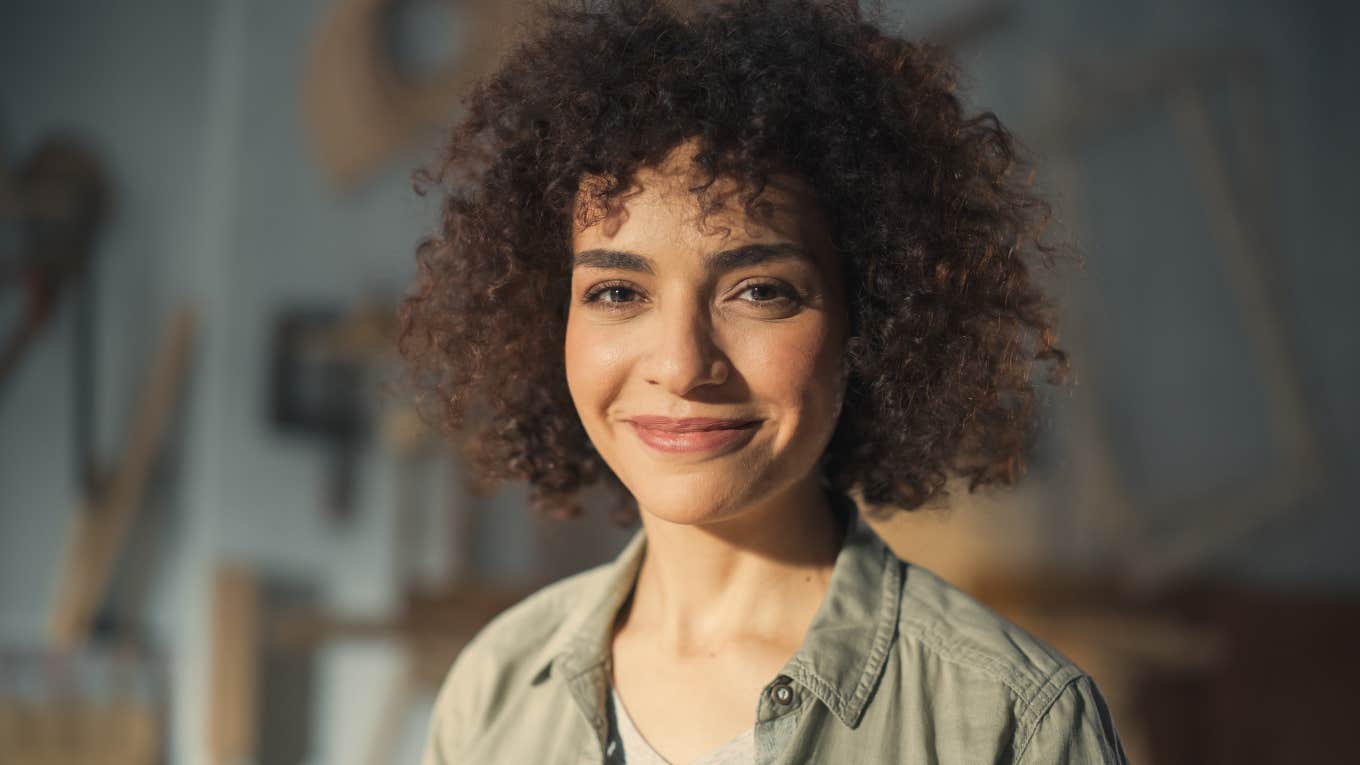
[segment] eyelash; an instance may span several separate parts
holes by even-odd
[[[614,289],[622,289],[636,294],[637,290],[627,283],[619,281],[608,281],[595,286],[583,295],[581,302],[587,304],[600,303],[607,306],[607,310],[619,310],[618,306],[634,301],[606,301],[599,299],[605,294]],[[781,301],[797,300],[798,296],[796,291],[778,282],[768,281],[759,281],[746,284],[740,293],[744,293],[752,288],[764,288],[771,289],[776,293],[776,297],[766,300],[748,301],[758,304],[775,304]]]

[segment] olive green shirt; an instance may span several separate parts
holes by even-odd
[[[835,563],[828,590],[799,649],[754,701],[753,718],[757,763],[1126,763],[1126,757],[1106,704],[1090,677],[1046,644],[1004,620],[926,570],[898,559],[861,521],[852,526]],[[497,617],[459,654],[436,700],[422,765],[466,763],[609,763],[615,759],[607,698],[612,625],[632,589],[646,544],[640,530],[614,561],[548,586]]]

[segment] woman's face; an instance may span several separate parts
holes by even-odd
[[[842,399],[846,312],[838,266],[824,219],[808,191],[791,178],[776,178],[763,194],[772,215],[753,218],[744,214],[738,194],[700,225],[698,199],[692,192],[692,146],[684,143],[658,168],[640,170],[618,213],[572,234],[574,257],[565,353],[569,389],[583,425],[598,452],[632,493],[643,512],[676,524],[702,524],[731,519],[758,508],[772,508],[818,496],[817,464],[834,430]]]

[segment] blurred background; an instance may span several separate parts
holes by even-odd
[[[438,203],[411,192],[410,172],[433,157],[466,82],[493,64],[515,6],[507,0],[126,0],[2,0],[0,19],[0,763],[379,763],[416,761],[435,688],[459,647],[492,614],[545,582],[611,558],[628,536],[597,513],[567,524],[533,518],[520,486],[486,492],[393,390],[392,308],[414,273],[413,248],[435,225]],[[1360,673],[1354,649],[1360,610],[1360,519],[1345,477],[1360,474],[1357,211],[1360,51],[1351,40],[1360,12],[1343,2],[893,0],[882,7],[887,28],[951,47],[973,107],[994,109],[1039,162],[1039,185],[1057,201],[1057,229],[1086,259],[1052,278],[1079,384],[1044,399],[1045,429],[1030,472],[1015,491],[981,497],[957,490],[947,507],[878,526],[902,556],[930,567],[1065,651],[1097,678],[1135,762],[1345,762]]]

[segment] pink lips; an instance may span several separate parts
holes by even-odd
[[[710,452],[725,448],[733,448],[752,437],[760,420],[747,420],[704,418],[672,418],[656,416],[636,416],[629,420],[642,442],[657,450],[670,453],[683,452]]]

